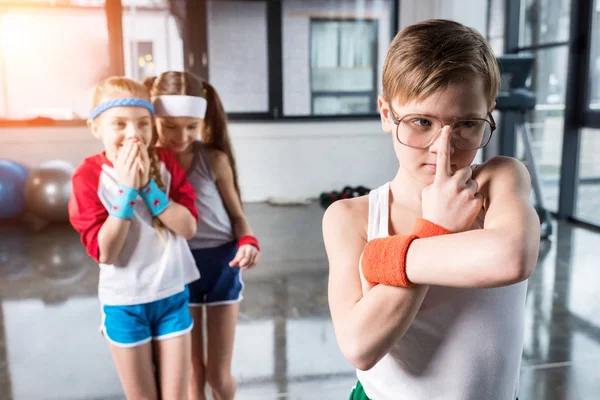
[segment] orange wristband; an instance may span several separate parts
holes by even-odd
[[[443,235],[447,234],[451,234],[452,232],[428,220],[422,218],[418,218],[415,223],[413,230],[413,234],[418,236],[419,238],[423,238]]]
[[[368,242],[363,252],[362,261],[362,267],[364,276],[367,281],[373,284],[379,283],[392,286],[407,287],[415,286],[406,275],[406,259],[408,250],[411,244],[416,239],[453,233],[444,228],[420,217],[416,222],[412,234],[408,236],[398,235],[374,239]]]

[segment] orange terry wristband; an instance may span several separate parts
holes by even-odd
[[[373,284],[379,283],[392,286],[407,287],[415,286],[406,276],[406,258],[409,247],[413,240],[421,238],[437,236],[452,233],[444,228],[420,217],[416,222],[412,234],[408,236],[398,235],[374,239],[368,242],[363,252],[362,261],[362,267],[364,276],[367,281]]]

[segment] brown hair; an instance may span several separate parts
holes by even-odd
[[[207,99],[207,109],[201,134],[203,143],[209,148],[215,149],[224,152],[227,156],[233,172],[234,184],[236,191],[240,195],[236,165],[230,138],[227,126],[227,116],[221,101],[214,87],[207,82],[187,72],[170,71],[162,74],[157,77],[147,78],[143,83],[148,89],[152,98],[163,95],[183,95],[201,97]]]
[[[492,50],[482,35],[474,29],[453,21],[437,19],[433,19],[410,25],[398,33],[393,40],[387,54],[383,70],[383,97],[390,102],[395,99],[404,104],[415,99],[422,99],[445,88],[452,83],[462,82],[473,76],[482,78],[489,107],[494,103],[500,83],[500,74],[496,59]]]
[[[134,80],[124,77],[110,77],[99,84],[95,89],[93,95],[92,107],[96,107],[105,100],[111,98],[117,98],[134,97],[150,101],[150,94],[147,88],[142,84]],[[159,188],[163,191],[166,191],[166,187],[162,178],[160,165],[161,163],[157,153],[154,148],[157,138],[154,132],[148,149],[148,153],[150,158],[150,178],[154,180]],[[164,226],[158,217],[153,217],[153,225],[160,237],[163,238],[162,233]]]

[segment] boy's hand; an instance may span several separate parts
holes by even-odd
[[[472,171],[471,167],[465,167],[452,174],[450,160],[450,145],[451,131],[450,127],[444,126],[440,138],[440,149],[437,153],[436,173],[434,183],[422,190],[422,206],[424,218],[453,232],[459,232],[469,230],[483,206],[483,197],[478,191],[478,183],[472,179]]]
[[[125,144],[121,147],[116,156],[114,167],[117,173],[117,182],[122,185],[130,187],[139,191],[140,186],[139,171],[137,163],[139,152],[139,146],[131,140],[126,140]]]

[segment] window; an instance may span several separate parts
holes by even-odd
[[[590,62],[590,76],[589,101],[589,108],[593,110],[600,110],[600,26],[599,22],[600,14],[600,2],[596,1],[594,7],[591,31]]]
[[[389,0],[375,0],[367,2],[359,2],[348,0],[335,0],[331,1],[319,0],[283,0],[281,17],[282,31],[283,105],[285,116],[336,115],[374,115],[377,111],[377,96],[381,91],[381,75],[386,52],[392,38],[393,2]]]
[[[569,39],[570,9],[571,0],[521,0],[521,14],[520,47],[534,47],[541,44],[545,44],[561,42],[565,42]]]
[[[311,19],[310,64],[312,107],[312,114],[318,115],[347,114],[367,114],[376,112],[376,83],[377,21],[368,20],[346,21],[335,21]]]
[[[155,76],[170,70],[184,70],[183,42],[178,30],[176,22],[169,10],[168,0],[122,0],[123,11],[122,24],[125,75],[129,77],[140,81],[148,77]]]
[[[153,51],[153,42],[134,42],[131,47],[135,49],[132,55],[132,65],[138,64],[136,73],[134,74],[134,78],[138,80],[143,80],[148,77],[155,76],[156,72],[155,59]]]
[[[506,0],[488,0],[488,5],[489,7],[487,12],[488,24],[487,31],[488,29],[487,39],[495,54],[499,55],[503,54],[504,50],[505,22],[506,4]]]
[[[551,211],[559,212],[559,197],[565,120],[564,115],[566,94],[567,72],[569,56],[568,45],[570,30],[570,22],[571,0],[520,0],[519,51],[533,53],[536,59],[532,75],[529,81],[529,88],[536,93],[537,103],[535,110],[530,115],[530,126],[532,131],[533,149],[541,176],[540,177],[546,208]],[[518,143],[519,154],[522,154],[522,144]]]
[[[580,152],[579,157],[579,178],[577,194],[576,215],[577,218],[596,225],[600,225],[600,215],[597,210],[600,209],[600,158],[597,156],[600,152],[600,131],[593,129],[583,129],[582,131]]]
[[[530,115],[530,124],[532,135],[533,149],[541,176],[542,189],[546,208],[552,211],[558,211],[559,189],[559,183],[562,155],[564,121],[565,87],[567,70],[568,50],[566,46],[562,46],[539,50],[535,52],[536,59],[531,79],[530,89],[536,92],[537,102],[536,108]],[[517,155],[523,154],[522,144],[518,141]]]
[[[267,42],[267,6],[266,1],[236,1],[208,0],[207,5],[208,56],[209,80],[219,94],[227,112],[232,113],[267,112],[269,108],[269,92]]]
[[[74,120],[86,118],[91,104],[91,93],[96,83],[110,75],[108,35],[104,1],[92,0],[76,0],[67,5],[63,2],[41,1],[0,1],[0,119],[21,120],[41,117],[62,120]]]

